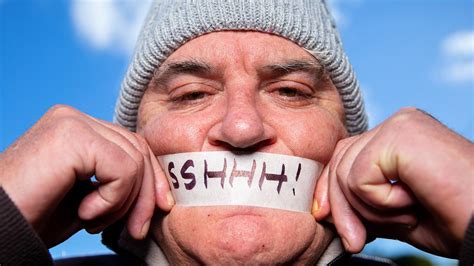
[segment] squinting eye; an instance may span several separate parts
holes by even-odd
[[[284,88],[280,88],[278,91],[279,95],[281,96],[292,97],[299,96],[300,93],[295,89],[290,88],[286,87]]]
[[[277,90],[279,95],[282,96],[290,98],[300,97],[303,98],[310,98],[310,95],[307,94],[297,89],[292,88],[288,87],[282,87]]]
[[[206,95],[206,93],[202,92],[193,92],[186,94],[178,98],[180,99],[177,100],[182,101],[193,101],[201,99],[205,97]]]

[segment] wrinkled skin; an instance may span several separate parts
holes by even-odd
[[[469,220],[474,212],[474,147],[473,143],[457,134],[423,111],[413,108],[403,108],[383,123],[371,130],[360,135],[345,139],[339,142],[331,159],[319,179],[315,195],[321,209],[313,213],[318,220],[331,216],[347,251],[357,253],[364,247],[367,236],[397,239],[434,254],[457,258]],[[392,185],[389,179],[396,182]]]
[[[127,229],[134,238],[141,239],[147,235],[155,206],[168,211],[171,207],[166,196],[170,189],[163,177],[163,182],[154,182],[163,176],[158,163],[143,137],[111,123],[95,119],[68,106],[58,105],[52,108],[29,130],[0,156],[0,184],[27,221],[41,238],[47,247],[51,247],[65,240],[79,230],[84,229],[92,233],[99,232],[109,225],[128,214],[126,218]],[[90,184],[89,178],[95,175],[97,182],[94,186]]]
[[[144,136],[155,155],[200,151],[241,150],[285,154],[313,159],[326,164],[331,156],[338,140],[344,137],[346,133],[342,122],[344,115],[338,92],[312,56],[295,44],[283,38],[263,33],[249,32],[218,32],[199,37],[185,44],[172,54],[159,69],[146,92],[139,108],[138,133]],[[189,263],[195,261],[206,263],[258,263],[311,262],[318,258],[333,237],[331,231],[315,221],[310,214],[251,207],[199,207],[187,208],[175,206],[166,217],[156,219],[153,234],[171,261],[177,263]]]
[[[137,134],[116,125],[96,119],[67,106],[55,106],[0,156],[0,184],[27,221],[49,248],[63,241],[84,227],[90,232],[98,232],[119,219],[125,219],[127,228],[133,238],[142,239],[150,232],[173,263],[260,263],[264,264],[290,262],[309,263],[316,261],[333,236],[333,231],[314,220],[311,215],[259,208],[236,207],[174,208],[166,178],[155,156],[179,152],[220,150],[255,151],[295,155],[316,160],[326,165],[317,183],[312,213],[317,221],[332,221],[347,250],[356,253],[364,247],[367,236],[396,238],[433,253],[457,257],[468,222],[473,213],[474,144],[452,131],[422,111],[412,108],[403,109],[373,129],[358,136],[347,138],[343,123],[344,112],[337,91],[314,59],[301,48],[284,39],[267,34],[251,32],[222,32],[205,35],[187,43],[170,56],[151,83],[140,106]],[[171,210],[170,214],[156,214],[150,227],[154,209]],[[83,189],[93,175],[100,182]],[[392,185],[388,179],[397,180]]]

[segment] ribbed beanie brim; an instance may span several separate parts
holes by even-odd
[[[117,101],[114,121],[133,131],[136,130],[137,113],[143,94],[155,72],[171,53],[190,40],[207,33],[228,30],[244,30],[265,32],[283,37],[297,44],[313,55],[321,64],[329,74],[341,97],[345,110],[346,128],[351,135],[359,134],[367,129],[367,118],[357,79],[343,50],[341,41],[334,22],[327,9],[324,1],[318,0],[158,0],[153,2],[139,37],[132,62],[122,83],[120,94]]]

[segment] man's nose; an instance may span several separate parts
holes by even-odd
[[[265,122],[257,107],[257,103],[254,95],[249,94],[245,95],[243,94],[232,95],[228,95],[227,100],[226,112],[221,122],[211,129],[209,136],[211,144],[219,146],[229,146],[226,148],[247,149],[258,150],[265,146],[273,144],[276,140],[276,133],[274,129]]]

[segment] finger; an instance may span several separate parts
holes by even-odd
[[[91,219],[96,218],[99,216],[108,216],[115,217],[117,213],[125,214],[117,211],[125,207],[125,212],[130,206],[138,192],[137,187],[135,184],[137,182],[141,183],[146,162],[146,158],[143,154],[143,150],[148,151],[141,147],[139,142],[132,133],[127,131],[124,129],[99,120],[86,115],[80,119],[82,119],[91,126],[93,130],[99,134],[102,138],[115,144],[123,149],[128,154],[130,158],[134,160],[136,165],[136,173],[132,176],[126,176],[123,183],[129,190],[123,189],[123,193],[114,195],[103,193],[110,190],[113,191],[112,185],[108,185],[105,190],[103,184],[111,181],[106,179],[107,176],[103,176],[96,171],[96,177],[99,183],[96,195],[98,194],[103,197],[108,195],[109,208],[102,208],[102,213],[95,213],[88,217],[84,217],[84,219]],[[116,165],[121,164],[121,160],[120,161],[112,162],[107,166],[112,168]],[[99,156],[97,160],[101,160],[110,155],[107,154]],[[115,182],[117,185],[123,182]],[[120,200],[115,198],[121,196]],[[117,177],[123,178],[125,177],[116,176]],[[117,219],[116,217],[111,220]]]
[[[170,211],[173,206],[174,206],[175,202],[172,195],[167,178],[160,165],[153,153],[144,139],[138,134],[133,134],[141,140],[138,142],[145,143],[145,145],[140,145],[142,153],[146,153],[150,154],[149,158],[152,166],[155,178],[154,182],[155,188],[155,193],[156,203],[159,208],[164,211]],[[134,140],[129,138],[130,132],[126,129],[116,125],[91,117],[91,118],[104,126],[119,132],[135,144]]]
[[[139,190],[137,190],[137,194],[132,194],[131,202],[134,202],[129,214],[126,225],[130,235],[136,239],[143,239],[148,232],[152,215],[154,211],[155,197],[154,185],[155,173],[151,160],[155,159],[151,152],[147,143],[140,135],[130,132],[127,130],[118,126],[107,123],[108,122],[99,121],[103,126],[116,131],[133,144],[135,148],[139,150],[143,157],[144,161],[143,177],[136,180],[139,186]],[[130,206],[127,206],[126,212]]]
[[[378,210],[366,204],[357,197],[349,196],[345,196],[347,200],[352,207],[363,219],[365,221],[376,224],[386,224],[391,225],[395,224],[407,226],[414,226],[417,222],[415,211],[413,208],[394,209],[386,210]]]
[[[94,164],[95,166],[86,169],[95,169],[95,174],[97,179],[100,183],[98,189],[86,196],[81,203],[78,210],[80,219],[90,220],[103,215],[114,212],[121,208],[128,198],[133,189],[136,178],[142,176],[143,166],[143,162],[136,158],[132,158],[129,154],[116,144],[103,138],[95,137],[89,148],[92,155],[86,164]]]
[[[85,229],[90,233],[94,234],[100,232],[108,226],[125,216],[128,211],[133,203],[136,196],[141,187],[141,183],[135,182],[131,191],[122,207],[117,210],[113,212],[107,212],[93,219],[87,220],[83,220],[83,224],[85,225]]]
[[[319,178],[317,183],[313,201],[312,210],[312,214],[317,221],[321,221],[327,218],[330,214],[330,208],[328,196],[329,180],[329,165],[326,165],[321,174]]]
[[[332,218],[337,231],[342,240],[344,246],[347,251],[353,253],[361,252],[366,240],[366,231],[364,226],[359,218],[345,198],[344,195],[339,186],[335,175],[330,170],[329,187],[329,199],[331,207]]]
[[[159,208],[164,211],[170,211],[175,204],[175,202],[170,189],[169,183],[163,169],[154,155],[150,148],[149,148],[152,155],[150,159],[154,170],[155,176],[155,181],[154,183],[155,187],[156,199],[156,203]]]
[[[150,224],[151,219],[154,211],[155,205],[155,193],[154,184],[155,176],[154,171],[151,160],[155,156],[148,152],[143,180],[139,194],[133,207],[129,215],[127,222],[127,228],[131,236],[135,238],[140,240],[145,238],[148,232]]]
[[[387,163],[387,157],[393,158],[393,156],[387,155],[391,153],[389,145],[381,145],[382,141],[376,136],[366,144],[356,144],[351,149],[356,151],[351,153],[353,157],[356,154],[347,182],[349,189],[368,205],[378,210],[397,209],[407,208],[416,204],[417,201],[410,189],[406,185],[399,181],[396,163],[392,158],[391,163]]]
[[[336,167],[344,154],[346,150],[347,150],[351,143],[355,141],[356,137],[351,137],[353,138],[347,138],[339,141],[336,146],[335,150],[332,157],[330,161],[327,165],[325,169],[326,172],[324,173],[328,177],[322,176],[323,180],[327,177],[327,187],[326,192],[329,196],[330,184],[330,178],[335,175],[332,175],[331,177],[331,173],[335,173],[337,168]],[[333,218],[334,217],[326,217],[326,220],[331,223],[334,223]],[[329,211],[330,213],[331,206],[330,201],[328,196],[327,195],[328,201],[327,199],[327,203],[329,203]],[[323,197],[321,200],[323,205],[326,204],[326,203]],[[322,194],[324,197],[324,190]],[[325,208],[324,205],[323,208]]]
[[[370,143],[375,132],[369,132],[361,136],[355,141],[348,145],[343,155],[337,163],[336,173],[338,182],[341,189],[349,203],[362,217],[371,222],[376,223],[387,223],[408,224],[412,224],[416,223],[416,217],[411,213],[407,213],[410,209],[411,204],[403,205],[398,202],[395,202],[389,205],[377,204],[368,204],[357,194],[352,191],[355,189],[360,189],[357,187],[353,187],[358,185],[354,180],[353,169],[353,165],[357,163],[361,152],[367,147],[371,148]],[[367,172],[371,170],[366,167],[360,171],[360,176],[366,176]],[[379,179],[390,185],[390,182],[382,175]]]
[[[356,141],[358,137],[353,137],[340,141],[336,148],[335,154],[329,164],[329,170],[328,174],[329,180],[329,198],[332,220],[341,239],[346,250],[353,253],[359,252],[364,246],[366,238],[366,230],[360,219],[350,205],[344,195],[339,185],[336,173],[340,162],[346,151],[354,141]]]
[[[132,236],[137,239],[141,239],[146,236],[149,228],[151,218],[153,214],[155,203],[155,198],[157,204],[162,210],[169,211],[174,204],[174,202],[170,192],[168,182],[157,161],[156,158],[146,142],[140,135],[134,134],[123,128],[103,121],[98,120],[99,123],[122,134],[138,148],[139,148],[142,154],[146,154],[145,159],[146,172],[144,177],[146,179],[136,203],[130,214],[127,222],[127,226]]]
[[[116,131],[120,133],[139,149],[142,154],[146,154],[145,158],[145,162],[147,174],[144,176],[150,176],[147,187],[143,187],[145,196],[140,195],[136,206],[134,207],[127,223],[128,228],[132,236],[138,239],[143,238],[148,230],[150,222],[154,209],[155,199],[159,208],[165,211],[169,211],[174,204],[174,201],[170,191],[168,182],[157,161],[156,158],[143,137],[137,134],[129,132],[129,131],[121,127],[99,120],[95,120],[99,123],[108,128]]]
[[[115,143],[126,151],[137,163],[140,169],[139,173],[130,181],[134,183],[134,189],[130,195],[128,195],[125,206],[123,205],[115,207],[120,208],[125,208],[125,211],[117,212],[114,213],[120,213],[119,217],[128,211],[128,209],[135,200],[141,186],[143,175],[147,175],[145,172],[148,168],[148,175],[149,175],[153,175],[153,171],[150,171],[151,166],[148,146],[145,140],[136,134],[118,126],[109,123],[89,116],[90,119],[86,119],[88,123],[92,126],[95,131],[100,133],[105,138]],[[141,221],[144,219],[148,220],[149,217],[142,217],[139,213],[136,217],[138,224],[134,227],[142,227],[148,221]],[[137,229],[132,232],[133,236],[138,236],[141,229]],[[111,214],[112,220],[118,219],[117,214]],[[154,201],[153,196],[150,200]],[[139,183],[137,187],[135,183]],[[98,180],[101,181],[99,176]]]
[[[174,206],[175,202],[173,198],[172,194],[170,190],[169,183],[163,170],[161,166],[154,155],[152,150],[149,147],[145,140],[139,135],[135,133],[135,136],[141,138],[141,142],[145,142],[145,145],[141,145],[142,151],[145,154],[150,154],[149,159],[151,163],[153,170],[155,179],[154,179],[156,203],[159,208],[164,211],[170,211],[173,206]],[[94,119],[105,126],[118,131],[127,136],[130,132],[122,127],[103,121],[93,118]]]
[[[118,145],[134,159],[136,159],[137,163],[141,162],[143,158],[139,158],[148,152],[146,148],[144,149],[142,148],[140,143],[135,136],[136,134],[127,130],[123,128],[101,120],[95,118],[84,114],[84,117],[79,117],[90,126],[90,127],[104,138]]]

